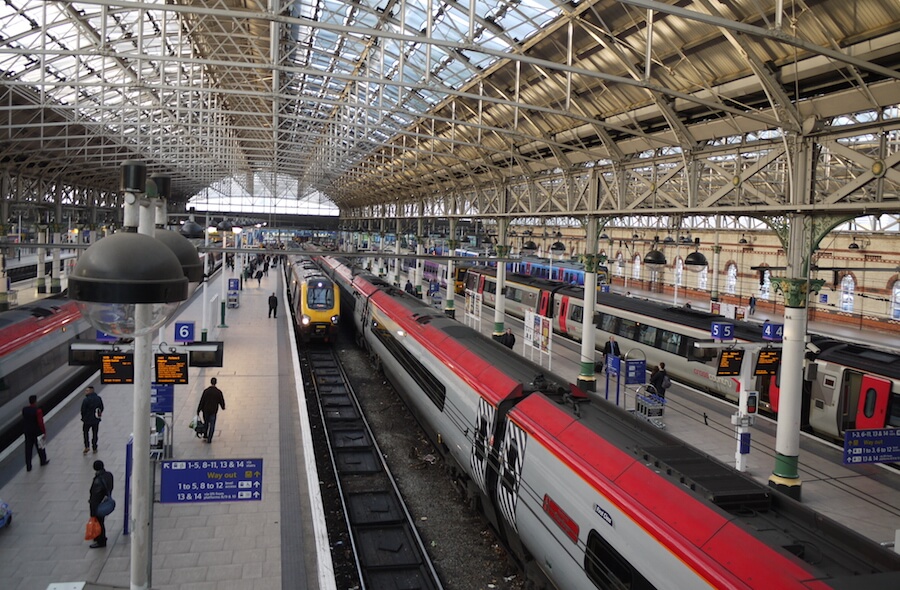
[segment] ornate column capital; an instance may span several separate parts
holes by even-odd
[[[580,257],[585,268],[585,272],[597,274],[596,273],[601,262],[601,258],[605,258],[606,257],[595,254],[585,254]]]
[[[818,292],[825,283],[825,280],[819,279],[796,279],[780,277],[772,277],[770,280],[775,290],[782,293],[785,298],[785,306],[795,308],[803,308],[807,307],[809,294]]]
[[[508,245],[499,245],[499,244],[495,246],[495,250],[499,258],[500,257],[505,257],[509,254],[510,248]]]

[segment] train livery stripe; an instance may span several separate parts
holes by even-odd
[[[54,309],[54,314],[43,317],[32,317],[29,321],[21,322],[5,329],[3,342],[0,342],[0,356],[4,356],[18,349],[38,340],[55,331],[66,327],[81,318],[81,313],[75,302],[67,302]],[[13,311],[27,313],[28,307],[14,308]]]
[[[636,459],[592,432],[577,420],[561,411],[551,402],[541,396],[532,396],[519,403],[509,414],[510,419],[527,433],[534,443],[540,444],[580,477],[686,565],[715,587],[739,587],[745,584],[755,588],[784,588],[793,585],[798,587],[812,580],[814,576],[795,560],[777,552],[731,522],[723,515],[699,502],[687,492],[668,481],[663,481]]]

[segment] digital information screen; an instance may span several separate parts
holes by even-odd
[[[764,349],[759,352],[756,365],[754,372],[754,375],[758,376],[775,375],[779,366],[781,357],[781,349]]]
[[[723,350],[719,357],[717,371],[717,376],[726,376],[735,377],[740,376],[741,368],[744,355],[744,350]]]
[[[130,384],[134,382],[134,375],[133,354],[129,353],[101,354],[101,384]]]
[[[193,367],[223,367],[223,341],[209,341],[207,342],[201,342],[196,344],[213,345],[217,345],[216,350],[211,352],[203,351],[190,351],[189,361],[189,365]]]
[[[156,378],[155,383],[162,384],[188,384],[188,354],[155,354]]]

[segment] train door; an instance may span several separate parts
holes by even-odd
[[[886,424],[891,391],[891,382],[886,380],[867,375],[861,375],[860,388],[858,395],[858,402],[856,408],[856,419],[855,428],[864,429],[883,428]]]
[[[560,333],[564,335],[568,335],[567,320],[569,312],[569,308],[570,298],[567,296],[560,296],[559,301],[559,307],[557,315]]]
[[[547,317],[552,317],[551,296],[551,292],[546,290],[541,290],[539,294],[538,306],[537,313],[542,316]]]

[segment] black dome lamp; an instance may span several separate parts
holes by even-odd
[[[675,239],[670,235],[669,235],[664,238],[663,243],[668,245],[673,244],[675,243]]]
[[[745,236],[743,233],[739,241],[739,244],[744,245],[748,244],[749,243],[746,237]]]
[[[566,249],[565,245],[561,242],[557,241],[550,246],[550,250],[556,253],[560,253],[565,251]]]
[[[78,302],[86,319],[97,329],[109,334],[120,336],[139,336],[156,330],[170,318],[188,295],[188,281],[176,254],[162,242],[149,235],[137,233],[134,221],[138,218],[136,210],[125,217],[131,223],[121,231],[99,240],[83,252],[68,282],[69,297]],[[137,208],[135,193],[144,193],[146,186],[146,165],[138,161],[127,161],[122,164],[121,188],[126,194],[126,207]],[[151,316],[136,327],[135,308],[139,304],[151,304]]]
[[[848,245],[848,249],[853,250],[859,250],[860,246],[857,242],[854,235],[853,239],[852,237],[852,242]]]
[[[155,194],[162,202],[158,210],[157,226],[154,232],[154,237],[170,248],[179,260],[184,274],[193,286],[191,290],[201,283],[204,277],[204,269],[196,248],[187,238],[177,232],[165,229],[161,226],[165,223],[166,216],[165,211],[165,202],[170,195],[171,179],[167,176],[156,175],[151,177],[147,185],[147,195],[152,198]]]
[[[657,237],[653,243],[652,249],[646,254],[643,261],[645,265],[651,268],[651,270],[659,270],[667,264],[666,258],[662,251],[658,249],[659,242]]]
[[[537,246],[535,242],[529,240],[523,244],[522,248],[523,252],[527,250],[533,252],[537,250]]]
[[[693,272],[700,272],[709,265],[705,256],[699,252],[700,238],[695,238],[695,251],[688,254],[684,260],[684,266],[689,270]]]
[[[226,219],[224,219],[216,225],[216,230],[219,232],[230,232],[233,230],[233,226],[231,222]]]

